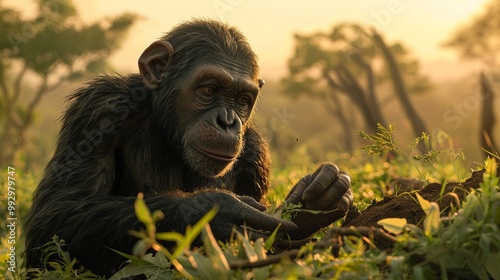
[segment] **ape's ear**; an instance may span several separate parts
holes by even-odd
[[[261,89],[265,83],[265,80],[261,79],[258,79],[259,87],[259,89]]]
[[[144,83],[148,88],[153,90],[157,88],[161,82],[163,73],[167,64],[173,53],[173,47],[169,42],[165,41],[157,41],[153,43],[143,52],[138,61],[139,68],[142,79]]]

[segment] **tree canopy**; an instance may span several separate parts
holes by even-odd
[[[73,3],[69,0],[36,0],[36,11],[33,17],[25,18],[20,11],[0,4],[0,158],[0,162],[12,162],[15,153],[23,146],[25,139],[25,132],[32,122],[35,110],[43,96],[66,81],[80,77],[86,72],[95,72],[102,71],[107,64],[106,60],[112,52],[118,49],[125,35],[137,18],[135,14],[127,13],[88,24],[81,19]],[[30,101],[20,97],[23,91],[34,91]],[[39,83],[34,83],[31,77],[27,78],[28,74],[34,74]]]
[[[464,58],[473,59],[478,59],[487,64],[492,66],[498,63],[500,58],[500,0],[493,0],[487,4],[482,13],[479,14],[473,17],[471,21],[458,28],[456,32],[444,43],[444,46],[457,49]]]

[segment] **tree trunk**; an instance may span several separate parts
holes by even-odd
[[[375,78],[373,70],[370,64],[366,63],[359,55],[353,55],[353,60],[361,66],[365,70],[366,76],[366,93],[362,95],[364,100],[365,99],[367,104],[370,105],[369,108],[374,119],[377,123],[381,123],[386,128],[386,122],[384,117],[381,111],[381,103],[379,102],[375,92]]]
[[[367,127],[367,131],[374,133],[376,133],[378,124],[380,123],[385,127],[387,127],[381,111],[380,106],[376,98],[374,87],[372,72],[370,66],[366,65],[371,70],[366,72],[369,86],[369,93],[365,93],[365,91],[357,81],[353,74],[346,68],[341,66],[335,71],[331,70],[339,81],[338,83],[331,77],[328,71],[324,71],[323,75],[332,91],[332,95],[338,91],[343,93],[357,106],[361,113],[361,115]],[[393,151],[389,151],[388,156],[389,158],[393,158],[398,155]]]
[[[2,94],[4,111],[0,112],[1,116],[0,115],[1,125],[3,126],[0,130],[0,168],[3,168],[12,163],[12,157],[11,159],[12,149],[11,144],[12,138],[13,140],[11,131],[13,128],[13,124],[11,121],[11,115],[13,110],[12,101],[7,87],[5,83],[5,77],[1,75],[0,80],[0,87]]]
[[[353,145],[353,139],[352,134],[351,127],[343,109],[343,105],[337,93],[334,89],[331,89],[331,94],[329,94],[327,98],[330,98],[331,101],[326,100],[325,105],[330,113],[339,121],[342,128],[342,134],[337,138],[339,142],[343,142],[342,146],[345,151],[346,152],[351,154],[354,150]]]
[[[345,67],[341,67],[332,73],[338,78],[339,82],[338,85],[334,79],[330,76],[328,72],[324,73],[324,77],[326,78],[329,85],[333,90],[338,90],[343,93],[357,106],[366,125],[368,131],[372,132],[376,132],[377,124],[381,123],[386,126],[385,120],[381,116],[378,103],[374,104],[370,104],[366,99],[366,94],[353,75]],[[377,114],[373,112],[380,112]]]
[[[32,123],[35,111],[44,95],[48,92],[48,77],[45,76],[34,97],[26,108],[24,117],[17,114],[15,108],[18,104],[21,89],[20,87],[22,78],[23,78],[27,68],[25,67],[18,75],[14,84],[14,89],[10,95],[7,90],[4,77],[0,77],[0,87],[2,90],[6,107],[5,112],[2,112],[4,118],[2,121],[4,127],[0,136],[0,163],[6,165],[13,164],[16,158],[16,154],[24,147],[26,139],[26,134]],[[56,85],[59,86],[61,82]]]
[[[403,108],[403,109],[412,125],[414,133],[417,137],[421,136],[422,132],[428,132],[428,131],[424,122],[420,117],[414,108],[411,102],[405,85],[397,64],[391,52],[384,42],[380,35],[377,32],[373,31],[373,38],[377,46],[381,49],[387,63],[392,80],[395,93],[397,96]],[[418,147],[422,153],[426,153],[428,150],[423,141],[421,141]]]
[[[489,152],[494,154],[498,154],[498,149],[497,149],[494,141],[493,128],[495,124],[495,119],[493,107],[494,101],[494,92],[490,84],[483,71],[480,75],[481,93],[483,101],[482,107],[481,130],[480,135],[481,147]],[[487,157],[488,153],[484,151],[484,156]]]

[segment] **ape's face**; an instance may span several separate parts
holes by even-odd
[[[214,63],[198,65],[186,75],[176,100],[176,108],[179,127],[183,128],[182,145],[186,163],[194,170],[207,177],[218,177],[223,175],[232,168],[243,148],[243,136],[252,113],[253,108],[258,96],[261,85],[250,68],[244,63],[229,60],[221,61]]]
[[[166,128],[159,133],[168,134],[165,143],[181,153],[183,164],[192,170],[206,177],[220,177],[227,173],[237,160],[243,148],[244,135],[260,90],[264,82],[258,79],[257,58],[244,38],[235,30],[229,29],[220,34],[218,29],[203,29],[210,34],[200,35],[199,30],[188,36],[183,32],[170,34],[163,40],[155,42],[144,51],[139,60],[139,67],[144,85],[155,93],[157,102],[153,105],[153,109],[160,118],[159,129]],[[172,126],[176,126],[176,131],[163,131],[172,130]],[[166,122],[173,122],[173,125],[165,125]]]

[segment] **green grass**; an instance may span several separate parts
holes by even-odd
[[[418,200],[427,214],[423,228],[404,223],[391,224],[391,221],[385,221],[384,226],[395,228],[394,249],[390,252],[381,250],[373,245],[369,235],[356,234],[356,230],[339,237],[343,245],[337,248],[338,243],[324,237],[328,228],[316,235],[320,240],[315,243],[308,243],[300,249],[274,255],[270,245],[274,236],[267,240],[250,241],[241,233],[235,232],[231,241],[227,243],[217,242],[213,237],[207,223],[215,213],[216,208],[185,233],[156,233],[155,222],[163,217],[161,213],[151,213],[140,197],[136,202],[136,212],[139,218],[146,226],[146,231],[133,233],[139,238],[133,255],[127,255],[131,264],[116,274],[115,279],[145,272],[151,279],[267,279],[271,278],[286,279],[452,279],[457,276],[462,276],[483,279],[500,279],[500,192],[498,176],[495,172],[496,161],[490,160],[480,167],[487,170],[481,188],[469,194],[455,213],[445,217],[435,216],[439,211],[435,205]],[[375,200],[380,200],[389,191],[388,186],[393,177],[416,178],[431,182],[461,181],[470,175],[461,164],[462,153],[450,149],[442,150],[423,161],[425,155],[415,156],[414,143],[403,149],[396,145],[391,147],[397,150],[406,149],[402,156],[387,162],[383,156],[368,156],[360,151],[354,155],[328,154],[325,161],[332,161],[351,175],[355,205],[362,211]],[[295,160],[284,167],[272,169],[271,177],[272,189],[265,198],[272,205],[281,204],[289,190],[299,179],[311,172],[321,163],[311,163],[305,151],[300,149],[292,156]],[[48,254],[58,254],[63,261],[46,263],[53,271],[37,270],[32,277],[42,279],[98,279],[95,275],[80,270],[74,259],[61,249],[62,241],[56,238],[45,247]],[[16,173],[18,212],[19,217],[25,215],[30,203],[30,196],[37,183],[29,174]],[[8,250],[3,249],[0,256],[0,274],[5,275]],[[17,232],[16,250],[19,261],[23,246],[21,237],[22,229],[18,225]],[[191,249],[190,244],[201,231],[205,243],[201,248]],[[2,248],[8,248],[6,236],[8,230],[4,221],[0,228]],[[168,251],[160,245],[159,240],[168,240],[178,244],[174,251]],[[7,278],[21,279],[25,272],[19,270],[13,274],[7,274]],[[6,182],[2,181],[1,196],[4,204],[6,197]],[[144,254],[149,247],[159,251],[156,255]],[[330,227],[337,227],[341,222],[337,222]],[[387,128],[383,133],[391,133]],[[4,217],[8,214],[2,211]]]

